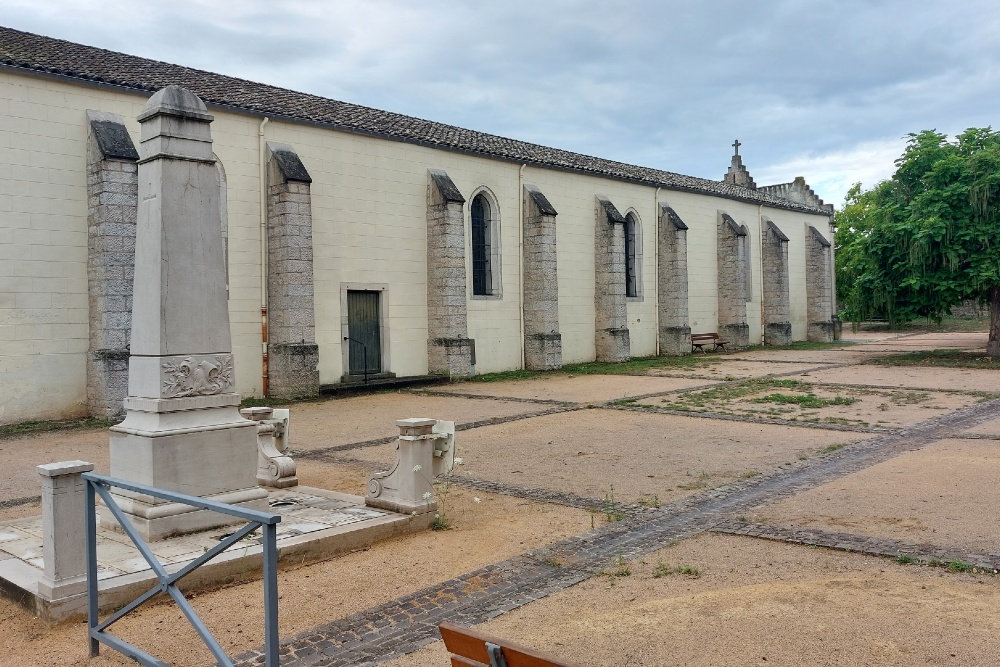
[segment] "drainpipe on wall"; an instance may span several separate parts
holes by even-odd
[[[659,324],[659,301],[660,297],[659,288],[659,282],[660,272],[658,248],[659,237],[658,194],[661,188],[658,186],[654,192],[654,196],[653,200],[654,206],[652,221],[652,230],[654,233],[654,274],[655,278],[654,283],[653,301],[654,307],[654,352],[657,357],[660,353]]]
[[[267,231],[267,184],[266,161],[266,145],[264,131],[265,126],[270,120],[266,116],[260,123],[258,132],[259,146],[260,210],[261,284],[261,324],[262,346],[262,394],[265,398],[268,394],[268,343],[267,312],[268,300],[267,296],[268,288],[268,254]]]
[[[761,345],[765,346],[765,332],[766,328],[765,323],[764,298],[763,288],[764,280],[763,251],[762,204],[758,205],[758,230],[757,234],[759,246],[758,254],[759,258],[761,282],[760,299],[760,317],[761,339]]]
[[[524,171],[527,164],[522,164],[519,169],[517,197],[518,203],[518,243],[519,251],[518,255],[519,263],[519,307],[520,351],[521,355],[520,364],[521,369],[526,369],[525,344],[525,324],[523,307],[524,301],[523,251],[524,217]]]

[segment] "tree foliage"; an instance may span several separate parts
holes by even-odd
[[[845,317],[855,322],[876,317],[885,318],[894,326],[922,317],[940,320],[951,307],[967,299],[1000,303],[1000,134],[988,128],[971,128],[950,141],[946,135],[930,130],[908,135],[907,146],[892,177],[863,192],[858,183],[849,192],[843,210],[836,214],[838,300],[845,306]],[[991,326],[991,344],[1000,335]],[[994,322],[999,318],[995,308],[991,308]]]

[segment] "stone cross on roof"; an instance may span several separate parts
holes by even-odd
[[[732,145],[735,149],[735,155],[739,156],[739,146],[743,144],[740,143],[737,138],[734,143]]]

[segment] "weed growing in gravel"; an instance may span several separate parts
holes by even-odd
[[[817,454],[821,455],[830,453],[838,451],[848,445],[845,443],[836,443],[838,444],[833,444],[818,450]]]
[[[973,565],[960,560],[955,560],[948,562],[947,569],[952,572],[964,573],[973,572],[978,569]]]
[[[902,564],[908,564],[921,563],[921,560],[907,554],[900,553],[895,559],[897,563]]]
[[[677,488],[683,490],[695,490],[707,488],[709,486],[710,474],[705,471],[702,471],[695,480],[688,484],[677,485]],[[689,471],[686,476],[691,476]]]
[[[608,577],[610,586],[615,586],[617,578],[631,576],[632,572],[628,563],[620,554],[616,559],[612,567],[602,572]]]
[[[653,494],[651,497],[650,494],[645,494],[636,502],[641,506],[653,508],[660,508],[661,502],[657,494]]]
[[[839,395],[829,399],[820,398],[811,393],[791,395],[787,394],[775,393],[754,399],[752,402],[757,403],[771,402],[785,404],[795,404],[802,408],[813,409],[817,409],[837,405],[850,405],[860,400],[852,397],[847,397]]]
[[[669,566],[661,560],[658,563],[652,574],[655,579],[674,574],[679,574],[695,578],[701,577],[701,571],[697,567],[685,565]]]
[[[614,487],[612,483],[609,492],[605,494],[605,498],[602,510],[605,516],[606,522],[610,523],[619,521],[625,518],[625,514],[616,508],[614,497]]]

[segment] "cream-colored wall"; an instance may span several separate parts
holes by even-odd
[[[445,169],[469,202],[478,189],[487,187],[499,207],[501,297],[473,299],[468,289],[469,335],[477,341],[477,373],[518,368],[521,364],[520,295],[519,165],[474,156],[274,120],[265,127],[266,139],[292,144],[313,178],[312,189],[316,329],[322,383],[338,382],[342,374],[341,286],[386,285],[391,371],[401,376],[424,374],[427,369],[426,268],[427,168]],[[0,373],[0,422],[79,415],[85,413],[85,363],[88,341],[86,161],[87,108],[120,114],[138,146],[138,116],[146,97],[0,71]],[[559,313],[565,364],[594,359],[594,254],[595,194],[606,195],[623,214],[633,211],[640,221],[642,249],[641,299],[627,301],[632,356],[651,355],[656,350],[656,188],[527,166],[523,182],[536,184],[557,210]],[[261,394],[259,118],[212,110],[214,148],[227,174],[231,322],[238,390],[245,395]],[[760,236],[757,206],[693,193],[660,190],[657,201],[670,204],[687,224],[691,328],[696,332],[717,330],[716,271],[716,211],[724,210],[751,230],[754,300],[747,304],[752,343],[760,340]],[[826,218],[767,208],[763,210],[790,238],[793,337],[805,338],[804,219],[826,232]]]

